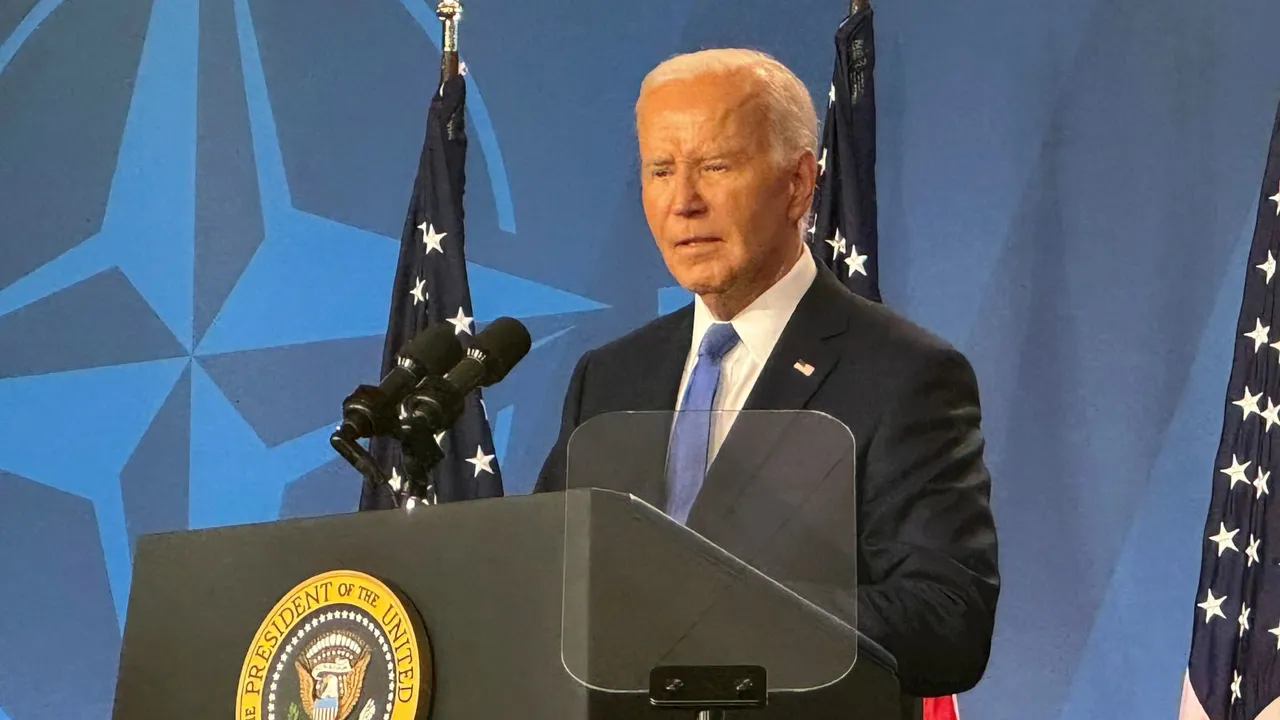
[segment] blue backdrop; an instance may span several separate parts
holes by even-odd
[[[358,480],[325,443],[343,395],[376,376],[398,237],[438,67],[438,21],[424,0],[112,0],[0,0],[0,720],[108,717],[135,540],[141,533],[346,511],[358,502]],[[1173,718],[1193,615],[1199,558],[1248,245],[1280,79],[1280,5],[1267,0],[1102,2],[877,0],[881,273],[887,302],[959,345],[975,362],[982,387],[1004,579],[993,661],[980,687],[960,700],[965,720]],[[462,53],[470,71],[468,245],[477,321],[508,313],[527,321],[537,340],[532,354],[488,397],[508,493],[526,492],[551,440],[572,361],[585,350],[684,302],[651,244],[640,207],[630,106],[644,71],[673,52],[724,44],[762,47],[796,69],[823,108],[843,0],[647,0],[641,3],[469,0]]]

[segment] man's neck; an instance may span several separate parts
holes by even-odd
[[[778,264],[771,273],[754,282],[745,283],[738,287],[734,287],[723,293],[700,295],[701,299],[717,322],[726,322],[730,321],[776,284],[794,268],[804,252],[804,244],[801,240],[788,261]]]

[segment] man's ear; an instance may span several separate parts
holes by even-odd
[[[814,152],[806,150],[796,161],[792,171],[790,183],[790,200],[788,210],[788,217],[791,222],[798,222],[806,216],[811,208],[817,180],[817,164]]]

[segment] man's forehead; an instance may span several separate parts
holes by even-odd
[[[751,78],[740,73],[711,73],[691,77],[670,80],[642,92],[637,101],[637,115],[654,114],[658,115],[685,112],[696,112],[707,115],[727,114],[746,110],[757,103],[760,93],[756,84]]]
[[[767,120],[760,103],[754,98],[743,93],[664,92],[660,89],[651,96],[645,98],[637,106],[636,127],[642,141],[689,139],[703,135],[707,141],[727,133],[732,135],[753,134],[753,130]]]
[[[739,120],[743,119],[740,108],[720,105],[710,102],[695,102],[687,104],[662,105],[650,108],[640,114],[636,121],[641,135],[664,136],[686,136],[700,132],[713,133],[722,132],[736,125]]]

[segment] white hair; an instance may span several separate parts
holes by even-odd
[[[791,163],[806,151],[812,152],[816,149],[818,120],[812,99],[806,87],[794,73],[772,56],[756,50],[737,48],[716,48],[673,56],[650,71],[641,84],[640,94],[664,83],[715,74],[750,73],[756,82],[770,121],[770,140],[776,161]]]

